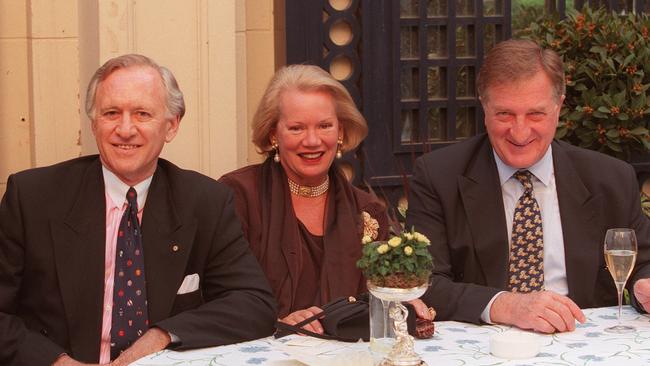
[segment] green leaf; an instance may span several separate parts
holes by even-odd
[[[587,86],[585,84],[581,83],[576,83],[574,87],[573,86],[573,90],[580,91],[588,90]]]
[[[646,150],[650,150],[650,141],[647,140],[647,138],[643,138],[642,140],[641,138],[641,141]]]
[[[584,113],[581,111],[576,110],[576,111],[571,112],[566,118],[567,118],[573,121],[576,121],[583,118]],[[577,107],[580,108],[582,107]]]
[[[418,256],[425,256],[430,255],[430,253],[426,247],[422,247],[424,248],[417,248],[414,250],[414,254]]]
[[[633,54],[629,54],[625,59],[622,64],[622,67],[626,67],[635,57],[635,55]]]
[[[650,141],[648,141],[648,136],[637,136],[637,138],[639,142],[643,147],[644,149],[649,150],[650,150]]]
[[[606,144],[611,150],[612,150],[616,152],[623,152],[623,150],[620,146],[620,145],[608,140],[607,139]]]
[[[604,119],[609,118],[608,115],[605,114],[599,111],[594,111],[592,115],[593,117],[598,118]]]
[[[645,93],[643,93],[638,96],[632,98],[631,107],[632,108],[638,110],[638,109],[642,109],[647,105],[647,101]]]
[[[594,46],[590,48],[589,52],[594,53],[602,54],[606,54],[607,52],[605,48],[598,46]]]
[[[625,85],[621,85],[621,87],[624,89],[619,92],[615,94],[614,93],[613,100],[614,104],[618,106],[620,106],[624,104],[625,100],[626,100],[627,90],[625,90]]]
[[[593,70],[597,70],[601,69],[601,64],[597,61],[593,59],[589,58],[587,60],[586,58],[586,62]]]

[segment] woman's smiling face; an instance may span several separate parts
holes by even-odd
[[[295,182],[301,185],[315,186],[323,182],[336,155],[338,139],[343,137],[343,130],[337,118],[335,103],[331,95],[323,91],[309,91],[305,92],[289,88],[280,95],[280,115],[275,129],[271,134],[271,140],[277,142],[280,155],[280,161],[288,177]]]

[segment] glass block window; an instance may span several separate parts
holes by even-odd
[[[468,138],[483,130],[482,123],[483,116],[476,90],[476,79],[483,55],[498,42],[508,38],[511,7],[509,0],[395,0],[393,7],[394,37],[396,42],[394,84],[399,92],[394,105],[393,121],[395,152],[428,150],[422,145],[429,144],[445,144]]]
[[[446,17],[448,14],[447,0],[427,0],[427,17],[431,18],[434,17]]]

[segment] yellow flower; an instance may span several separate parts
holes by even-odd
[[[388,242],[388,244],[392,247],[396,247],[400,245],[401,243],[402,242],[400,237],[392,237]]]
[[[362,244],[367,244],[372,242],[373,240],[370,236],[366,235],[364,235],[362,239]]]
[[[410,233],[404,233],[404,237],[408,240],[413,240],[414,238],[414,236]]]
[[[412,247],[410,246],[406,246],[404,249],[404,251],[405,255],[409,256],[412,255],[413,251]]]
[[[430,240],[424,235],[420,233],[416,232],[412,235],[414,235],[415,240],[426,243],[428,245],[430,244]]]
[[[377,252],[380,254],[384,254],[384,253],[388,252],[389,248],[390,247],[386,244],[382,244],[377,248]]]

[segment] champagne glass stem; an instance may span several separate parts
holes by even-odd
[[[620,327],[621,323],[621,319],[622,305],[622,301],[623,291],[617,288],[618,298],[618,324]]]

